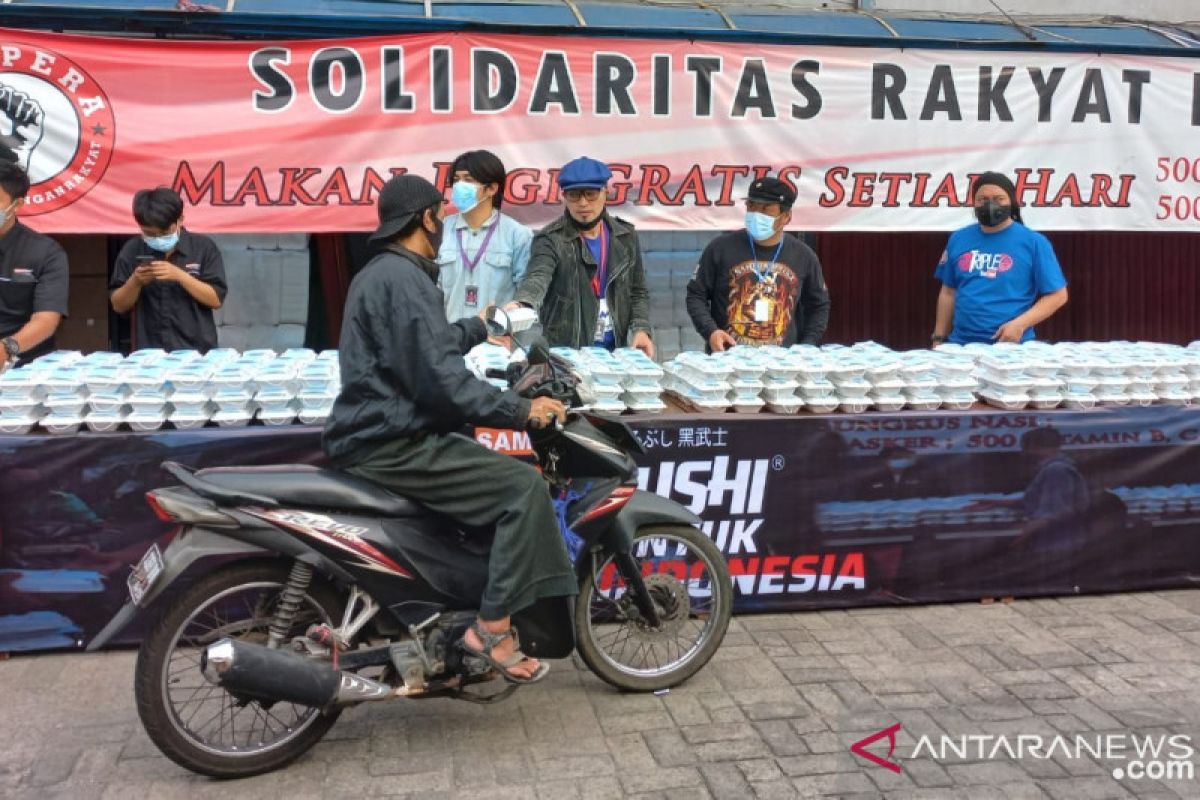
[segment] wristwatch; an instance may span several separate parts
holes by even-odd
[[[6,361],[15,361],[20,354],[21,350],[20,346],[13,337],[6,337],[2,340],[6,357]]]

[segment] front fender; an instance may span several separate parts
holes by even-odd
[[[134,619],[140,609],[148,606],[196,561],[215,556],[243,556],[265,554],[271,552],[265,549],[219,533],[199,528],[185,528],[171,541],[163,555],[163,571],[144,597],[140,606],[128,601],[98,634],[87,644],[86,651],[93,652],[104,646]]]
[[[630,553],[634,536],[639,528],[652,525],[674,525],[697,526],[702,523],[701,518],[676,502],[650,492],[638,490],[616,514],[611,528],[604,534],[603,543],[611,552]]]

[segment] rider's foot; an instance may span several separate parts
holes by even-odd
[[[536,659],[527,657],[516,664],[506,669],[510,675],[520,679],[529,679],[538,671],[539,663]],[[512,656],[515,651],[515,644],[512,637],[505,637],[487,653],[497,662],[503,662]],[[479,625],[487,632],[493,634],[504,634],[511,626],[510,617],[494,621],[479,620]],[[483,642],[473,629],[468,628],[464,636],[465,643],[472,650],[479,651],[483,650]]]

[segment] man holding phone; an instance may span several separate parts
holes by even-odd
[[[164,187],[139,191],[133,199],[133,215],[143,235],[126,243],[117,258],[110,284],[110,299],[114,310],[120,314],[134,312],[135,330],[134,348],[191,349],[206,352],[218,345],[213,312],[223,304],[227,289],[222,257],[215,243],[208,237],[192,233],[183,228],[183,201],[177,193]]]

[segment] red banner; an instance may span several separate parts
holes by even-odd
[[[34,183],[25,214],[32,226],[51,233],[132,231],[131,197],[140,188],[170,184],[184,195],[193,228],[219,232],[314,232],[370,229],[378,190],[390,175],[408,171],[444,182],[449,161],[464,150],[485,147],[498,153],[512,172],[505,209],[537,226],[561,213],[554,168],[581,154],[604,159],[616,173],[609,197],[620,213],[646,229],[720,229],[740,225],[739,200],[754,177],[775,173],[798,188],[796,226],[809,230],[951,229],[967,223],[971,174],[993,168],[1013,175],[1031,224],[1041,229],[1193,229],[1200,219],[1200,153],[1193,144],[1200,121],[1200,75],[1190,59],[1019,52],[913,50],[446,33],[339,40],[198,42],[65,36],[0,30],[0,147],[28,168]]]

